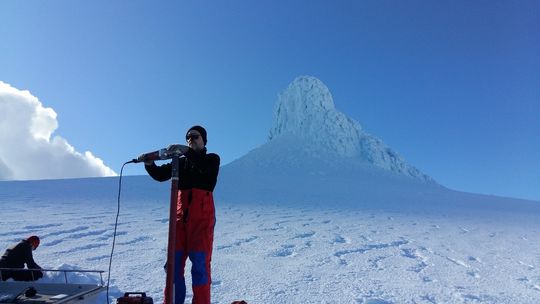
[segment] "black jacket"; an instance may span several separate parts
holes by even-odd
[[[0,268],[24,268],[25,263],[29,269],[41,269],[41,267],[34,261],[32,253],[32,246],[27,240],[23,240],[10,248],[8,248],[0,259]]]
[[[194,188],[213,191],[215,187],[219,170],[220,160],[219,155],[212,153],[206,153],[206,147],[202,152],[196,152],[191,149],[182,157],[179,160],[179,189],[184,190]],[[152,178],[158,181],[165,181],[171,178],[172,172],[172,167],[170,163],[158,166],[153,163],[150,165],[145,165],[146,170]]]

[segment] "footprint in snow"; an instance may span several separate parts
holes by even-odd
[[[480,278],[480,274],[479,276],[478,272],[474,271],[468,271],[467,274],[468,275],[472,277],[477,279]]]
[[[220,250],[226,249],[247,244],[254,241],[258,239],[258,236],[250,236],[252,237],[240,239],[230,244],[222,245],[217,246],[217,249]]]
[[[256,236],[250,236],[252,237],[237,240],[237,241],[233,243],[233,245],[238,246],[249,243],[259,238]]]
[[[291,256],[295,253],[293,249],[296,246],[294,245],[282,245],[281,248],[277,249],[270,253],[270,256],[275,257],[284,257]]]
[[[372,268],[380,270],[384,269],[384,268],[381,263],[384,259],[388,258],[388,256],[378,256],[376,257],[368,260],[368,261],[372,267]]]
[[[276,231],[284,228],[278,227],[272,227],[270,228],[262,228],[258,230],[261,231],[265,231],[263,232],[270,231]]]
[[[91,244],[83,246],[77,247],[72,248],[68,250],[58,252],[58,254],[75,253],[80,254],[79,251],[83,250],[87,250],[94,249],[106,246],[107,246],[111,245],[107,243],[94,243],[96,244]]]
[[[122,245],[128,245],[137,243],[142,242],[147,240],[151,240],[151,238],[147,236],[143,236],[124,242],[120,242],[117,244]]]
[[[469,256],[468,259],[469,261],[474,262],[482,263],[481,259],[477,257],[471,256]]]
[[[23,229],[32,229],[30,230],[37,229],[41,229],[43,228],[56,227],[64,225],[59,223],[56,224],[52,223],[53,224],[36,225],[31,225],[23,227]]]
[[[96,219],[101,219],[104,217],[102,216],[86,216],[84,217],[81,218],[87,220]],[[60,225],[62,224],[58,224],[56,225]]]
[[[401,250],[401,254],[404,258],[405,257],[413,259],[419,258],[419,256],[416,251],[415,249],[411,248],[404,248],[402,249]]]
[[[95,240],[102,241],[107,240],[114,237],[112,231],[111,233],[107,233],[106,235],[99,236],[101,237],[95,239]],[[124,235],[127,235],[127,231],[118,231],[116,234],[117,237]]]
[[[434,282],[438,281],[437,280],[430,278],[432,277],[424,276],[426,277],[422,277],[422,282],[427,283]]]
[[[358,303],[365,304],[391,304],[393,303],[382,299],[373,298],[369,298],[367,299],[363,299]]]
[[[420,297],[423,301],[424,300],[428,302],[428,303],[437,304],[437,303],[434,296],[428,295],[424,295]]]
[[[312,236],[316,234],[314,231],[309,231],[311,232],[300,233],[302,234],[297,234],[297,235],[293,237],[293,239],[302,238],[307,238]]]
[[[50,247],[48,246],[53,246],[59,244],[63,242],[63,239],[60,239],[56,240],[44,243],[43,246]]]
[[[56,236],[64,234],[72,234],[72,233],[84,231],[89,229],[89,227],[87,226],[80,226],[70,229],[61,230],[50,233],[43,236],[41,237],[45,238],[51,236]]]
[[[401,250],[401,256],[412,259],[419,260],[421,261],[418,264],[407,269],[409,271],[419,273],[421,272],[428,267],[427,261],[426,260],[423,256],[419,254],[417,250],[412,248],[405,248]]]
[[[92,236],[96,236],[101,235],[109,231],[105,229],[106,230],[93,230],[80,233],[73,234],[65,238],[66,239],[79,239],[85,237]]]
[[[88,261],[97,261],[101,260],[108,259],[111,257],[108,255],[102,255],[100,256],[92,257],[85,259]]]
[[[415,266],[413,266],[407,269],[409,271],[415,272],[416,273],[420,273],[429,266],[428,265],[426,262],[422,261],[420,263]]]
[[[482,295],[466,294],[462,294],[462,297],[465,303],[473,302],[474,303],[478,303],[476,302],[483,303],[494,303],[496,302],[496,298],[492,296],[488,295],[480,294]]]
[[[348,241],[348,239],[343,236],[339,235],[336,235],[332,241],[332,244],[337,244],[350,243],[350,241]]]

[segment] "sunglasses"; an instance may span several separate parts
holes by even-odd
[[[197,140],[200,136],[201,135],[193,134],[190,134],[186,135],[186,141],[190,140],[189,139],[193,140]]]

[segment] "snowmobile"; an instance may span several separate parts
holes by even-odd
[[[62,272],[65,278],[65,282],[61,283],[44,283],[37,281],[4,281],[0,282],[0,303],[13,303],[44,304],[64,304],[85,303],[96,298],[106,288],[103,282],[102,275],[104,271],[84,270],[62,270],[40,269],[43,272]],[[71,272],[82,273],[96,273],[100,275],[100,284],[89,284],[69,283],[67,274]],[[14,269],[2,268],[0,270],[21,271],[28,271],[25,269]]]

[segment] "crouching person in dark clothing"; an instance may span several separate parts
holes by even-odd
[[[40,240],[37,236],[32,236],[21,241],[17,244],[7,249],[0,259],[0,268],[12,268],[13,270],[4,270],[0,271],[1,279],[5,281],[11,278],[16,281],[34,281],[43,277],[43,273],[38,269],[43,269],[34,261],[32,251],[34,250],[39,246]],[[23,269],[26,263],[28,270]],[[20,270],[15,270],[16,269],[22,269]]]

